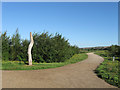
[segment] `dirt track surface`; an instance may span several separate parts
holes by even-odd
[[[2,71],[2,88],[116,88],[113,86],[108,84],[103,80],[97,77],[95,73],[94,72],[95,69],[104,59],[101,57],[92,53],[88,53],[88,59],[82,61],[78,63],[72,64],[57,68],[49,69],[36,70],[26,71]]]

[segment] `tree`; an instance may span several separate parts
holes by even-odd
[[[20,58],[21,56],[22,62],[23,60],[26,65],[26,61],[28,60],[28,53],[27,55],[29,42],[26,38],[25,40],[22,40],[21,47]]]
[[[10,49],[10,55],[11,55],[10,59],[13,60],[19,60],[20,57],[19,57],[21,53],[21,45],[20,40],[21,42],[20,37],[20,36],[18,32],[18,29],[16,29],[15,35],[14,33],[11,40]]]
[[[112,45],[112,46],[108,48],[108,49],[110,56],[114,57],[112,56],[118,56],[119,54],[118,55],[119,51],[119,46],[115,45]]]
[[[22,41],[18,32],[18,28],[15,33],[15,35],[14,33],[10,39],[10,37],[6,35],[6,32],[2,34],[2,40],[3,44],[2,42],[3,47],[2,50],[3,56],[3,60],[15,60],[24,61],[25,64],[29,59],[29,65],[32,65],[32,58],[33,60],[33,61],[38,63],[42,62],[40,63],[47,62],[45,63],[59,62],[63,62],[71,57],[75,54],[76,54],[80,52],[78,47],[76,46],[71,46],[69,42],[64,38],[66,37],[61,37],[63,36],[57,33],[53,36],[52,34],[48,34],[48,32],[40,33],[34,33],[32,39],[30,36],[31,41],[31,42],[28,40],[26,39],[24,40],[23,38]],[[32,42],[34,43],[34,47],[33,44],[31,43]],[[32,36],[32,33],[29,35]],[[32,55],[29,54],[32,53]],[[33,40],[34,37],[34,42]],[[32,48],[32,52],[31,50]]]
[[[8,38],[11,38],[7,36],[7,32],[5,32],[1,35],[2,43],[2,60],[9,60],[10,55],[9,57],[10,54],[9,53],[9,47],[10,49],[9,45],[10,39]]]

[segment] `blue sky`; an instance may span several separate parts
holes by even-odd
[[[89,2],[76,2],[78,3],[72,2],[57,2],[59,3],[51,2],[30,2],[17,2],[19,3],[11,2],[2,3],[2,32],[6,31],[7,29],[8,35],[13,35],[15,32],[16,28],[18,28],[22,39],[29,39],[29,32],[40,32],[47,31],[51,34],[55,34],[57,32],[61,34],[67,39],[69,39],[70,44],[72,45],[76,45],[80,47],[85,47],[104,46],[108,46],[114,44],[118,44],[118,3],[116,2]]]

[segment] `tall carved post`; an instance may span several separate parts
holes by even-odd
[[[34,42],[33,37],[31,31],[30,33],[30,43],[28,47],[28,59],[29,65],[32,65],[32,59],[31,50],[33,46]]]

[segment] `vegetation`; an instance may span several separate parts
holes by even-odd
[[[95,71],[97,73],[98,77],[102,78],[103,79],[110,84],[114,85],[115,86],[120,87],[120,78],[119,80],[120,76],[120,69],[119,71],[120,65],[120,55],[119,57],[120,54],[118,54],[120,49],[120,46],[114,45],[112,45],[112,46],[107,49],[108,50],[97,51],[94,53],[101,56],[105,59],[104,60],[101,64]],[[112,57],[115,56],[116,58],[114,62]]]
[[[109,46],[104,47],[106,46],[100,46],[98,47],[92,47],[84,48],[80,48],[80,51],[83,52],[92,52],[97,51],[100,50],[98,51],[103,50],[108,50]]]
[[[108,48],[108,50],[107,55],[110,57],[114,57],[112,56],[116,57],[120,57],[120,46],[114,45],[112,45],[112,46]]]
[[[76,46],[71,46],[68,41],[69,40],[67,40],[61,35],[57,33],[55,35],[49,34],[47,33],[49,32],[45,32],[43,33],[35,33],[33,34],[34,42],[33,48],[32,51],[33,62],[40,63],[47,63],[60,62],[64,62],[69,59],[75,54],[78,54],[80,52],[78,47]],[[7,37],[7,32],[5,32],[0,36],[2,39],[2,60],[5,61],[21,61],[25,63],[26,64],[27,64],[28,56],[27,52],[29,43],[30,41],[26,39],[25,40],[21,39],[17,29],[15,34],[12,37],[8,36]]]
[[[23,63],[25,62],[21,61],[22,62],[19,61],[3,61],[2,64],[2,69],[5,70],[34,70],[41,69],[54,68],[62,66],[69,64],[75,63],[83,60],[87,58],[87,54],[83,53],[81,54],[76,54],[74,55],[69,59],[64,62],[58,63],[39,63],[33,62],[33,65],[31,66],[29,66]]]

